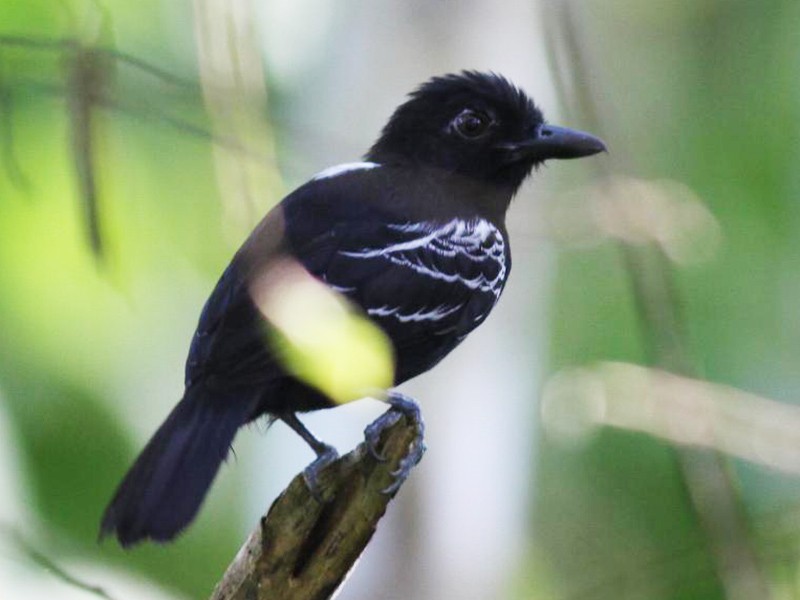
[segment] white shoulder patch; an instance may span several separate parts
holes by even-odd
[[[323,170],[315,175],[311,180],[318,180],[336,177],[349,172],[364,170],[368,170],[379,167],[380,164],[372,162],[352,162],[333,166]]]

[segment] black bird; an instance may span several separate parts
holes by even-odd
[[[336,456],[335,450],[314,438],[298,419],[296,413],[331,407],[334,403],[322,393],[290,375],[264,341],[266,322],[251,295],[252,280],[277,259],[289,257],[297,261],[313,276],[347,297],[389,336],[395,355],[395,385],[431,369],[488,316],[504,288],[512,264],[504,216],[514,195],[531,170],[548,159],[585,157],[606,150],[602,141],[588,134],[547,124],[533,102],[507,79],[492,73],[466,72],[433,78],[419,87],[394,113],[363,161],[324,170],[284,199],[260,223],[232,259],[202,311],[187,359],[184,396],[154,435],[119,486],[102,519],[101,536],[114,533],[124,547],[145,539],[170,541],[193,520],[239,428],[261,416],[283,420],[309,443],[319,457],[305,472],[312,490],[317,469]],[[393,410],[407,414],[418,424],[419,438],[398,475],[398,484],[422,455],[422,422],[415,402],[391,390],[385,399],[393,408],[365,432],[372,444]]]

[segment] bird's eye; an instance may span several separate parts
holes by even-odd
[[[466,109],[457,116],[452,123],[453,129],[461,136],[466,139],[475,139],[480,137],[486,133],[492,123],[491,119],[487,114],[469,109]]]

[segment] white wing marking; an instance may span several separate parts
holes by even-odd
[[[403,233],[420,234],[415,238],[380,248],[363,248],[357,251],[341,251],[342,255],[355,258],[372,258],[381,257],[395,264],[404,266],[429,277],[451,283],[459,283],[469,288],[492,293],[497,298],[501,293],[507,270],[505,256],[505,243],[501,234],[495,226],[485,219],[456,219],[444,224],[425,222],[388,225],[390,229]],[[424,254],[412,251],[421,249],[451,258],[462,257],[476,263],[493,262],[498,266],[496,277],[488,278],[485,273],[480,273],[472,278],[467,278],[458,273],[445,273],[423,262]]]
[[[404,314],[400,312],[401,307],[390,307],[385,305],[381,307],[367,309],[367,313],[371,316],[378,316],[382,317],[391,316],[401,322],[438,321],[456,312],[462,308],[464,304],[461,303],[455,306],[441,305],[429,310],[420,309],[413,313],[409,314]]]

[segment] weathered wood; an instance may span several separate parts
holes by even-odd
[[[397,422],[383,432],[377,450],[387,459],[382,462],[375,459],[363,443],[354,450],[326,467],[319,476],[322,504],[311,494],[300,473],[276,500],[250,536],[229,567],[212,595],[210,600],[319,600],[330,598],[343,581],[368,543],[394,494],[382,493],[394,480],[392,473],[407,453],[416,435],[416,429],[405,417],[398,416]]]

